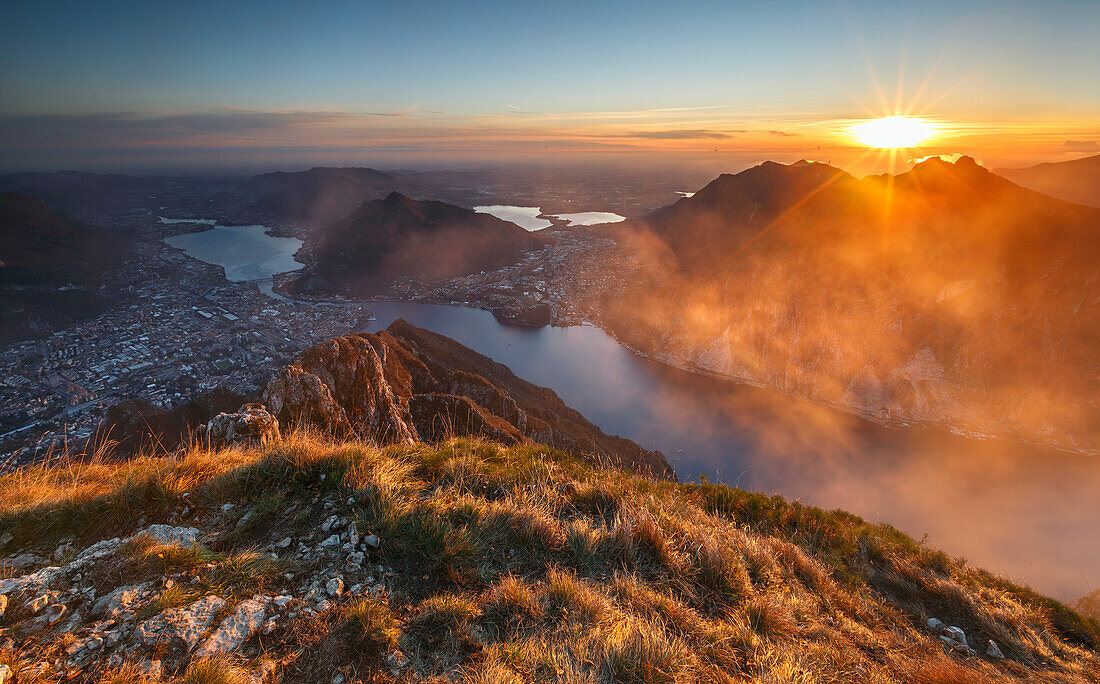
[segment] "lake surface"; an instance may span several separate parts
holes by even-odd
[[[543,214],[540,207],[526,207],[506,205],[487,205],[473,207],[474,211],[492,215],[503,220],[510,221],[529,231],[535,231],[550,227],[553,223],[545,218],[539,218]],[[624,221],[626,217],[610,212],[580,212],[572,213],[547,215],[564,221],[571,226],[585,226],[606,223],[614,223]]]
[[[528,231],[537,231],[551,226],[553,222],[539,216],[542,212],[540,207],[526,207],[502,205],[473,206],[475,212],[489,214],[506,221],[512,222]]]
[[[500,325],[489,312],[464,307],[388,302],[370,302],[376,321],[348,320],[348,331],[383,328],[398,317],[452,338],[504,364],[528,381],[553,388],[564,401],[604,430],[664,453],[682,481],[704,474],[714,480],[831,509],[840,508],[879,522],[887,522],[919,539],[927,533],[929,544],[1064,600],[1076,599],[1100,585],[1100,460],[998,440],[974,440],[936,429],[892,430],[841,411],[797,400],[774,391],[674,369],[632,354],[594,326],[530,329]],[[299,241],[265,235],[261,226],[225,227],[171,238],[167,241],[199,259],[224,266],[230,280],[251,280],[300,267],[291,257]]]
[[[581,212],[577,213],[558,214],[553,217],[567,221],[569,226],[584,226],[608,223],[615,223],[625,221],[626,217],[610,212]]]
[[[266,234],[267,227],[261,225],[239,226],[217,226],[202,232],[182,234],[166,238],[165,242],[172,246],[183,250],[188,255],[205,262],[221,266],[225,269],[227,279],[234,282],[253,281],[269,281],[275,274],[296,270],[303,266],[292,257],[302,245],[302,241],[296,238],[274,237]],[[177,220],[172,222],[182,223],[195,221]],[[270,282],[266,290],[270,293]]]

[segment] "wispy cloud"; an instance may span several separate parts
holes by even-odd
[[[734,137],[731,133],[710,130],[694,129],[682,129],[680,130],[648,131],[633,131],[611,135],[611,137],[636,138],[659,140],[714,139],[728,139]]]

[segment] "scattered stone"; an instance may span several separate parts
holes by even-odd
[[[292,539],[289,537],[287,537],[282,540],[276,543],[275,546],[282,549],[288,548],[292,543]]]
[[[288,595],[281,595],[274,597],[273,602],[280,609],[285,607],[294,599]]]
[[[989,639],[986,651],[987,655],[995,659],[1004,659],[1005,657],[1003,653],[997,644],[997,643]]]
[[[67,607],[64,605],[59,603],[50,605],[46,612],[45,617],[48,623],[51,624],[55,623],[61,620],[67,612]]]
[[[353,546],[357,546],[360,541],[360,536],[358,530],[357,524],[353,522],[349,525],[347,533],[348,537],[348,542]]]
[[[217,612],[223,608],[226,602],[219,597],[211,595],[203,598],[185,607],[166,610],[139,625],[135,632],[135,638],[144,645],[153,646],[165,641],[181,642],[189,650],[195,647],[211,625]]]
[[[0,665],[0,684],[8,684],[12,677],[12,673],[10,669],[7,665]]]
[[[947,627],[946,634],[955,641],[965,646],[969,646],[965,634],[961,628],[953,626]]]
[[[215,631],[202,645],[196,653],[196,658],[234,650],[263,627],[266,610],[263,602],[255,599],[250,599],[240,603],[231,615],[223,621]]]
[[[206,439],[211,446],[238,446],[265,445],[280,439],[279,421],[261,404],[249,403],[244,405],[235,413],[220,413],[209,421],[203,431]]]
[[[331,548],[340,546],[341,542],[339,535],[334,534],[321,542],[320,546],[323,548]]]
[[[344,583],[342,579],[338,577],[334,577],[326,582],[326,591],[330,597],[338,597],[344,592]]]
[[[345,678],[343,674],[337,673],[331,680],[332,684],[344,684]]]
[[[333,515],[326,519],[322,524],[320,528],[323,532],[329,532],[338,521],[338,516]]]
[[[0,546],[5,546],[9,544],[13,540],[13,536],[10,532],[6,532],[2,535],[0,535]]]
[[[4,617],[8,603],[8,599],[6,595],[0,595],[0,617]]]
[[[372,534],[367,534],[363,539],[363,544],[368,547],[376,549],[380,547],[380,539],[376,535]]]

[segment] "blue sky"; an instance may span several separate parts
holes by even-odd
[[[804,147],[831,141],[829,123],[882,114],[895,105],[954,124],[966,134],[978,129],[1008,140],[1022,124],[1046,126],[1041,142],[1029,137],[1035,156],[1065,139],[1095,136],[1100,120],[1100,49],[1094,32],[1100,24],[1099,2],[1004,3],[930,2],[716,3],[332,2],[311,6],[302,2],[96,3],[7,1],[0,9],[0,118],[0,162],[17,163],[41,148],[51,160],[123,148],[157,150],[291,147],[302,149],[446,147],[473,152],[508,145],[644,148],[703,149],[723,133],[724,145],[769,146],[768,129],[796,133]],[[347,116],[339,126],[330,118],[318,123],[308,117]],[[164,117],[174,117],[166,135]]]

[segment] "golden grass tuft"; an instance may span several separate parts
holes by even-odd
[[[248,671],[236,664],[228,655],[218,655],[196,659],[190,664],[180,684],[250,684],[252,680]]]

